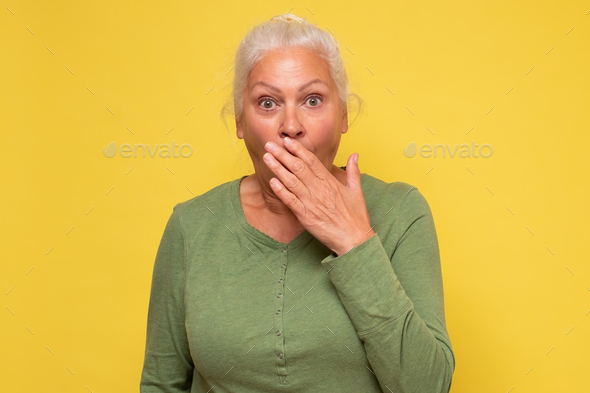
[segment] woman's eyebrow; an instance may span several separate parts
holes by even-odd
[[[252,89],[259,84],[264,86],[281,94],[281,90],[276,87],[266,83],[267,82],[260,81],[255,83],[252,87]],[[297,91],[301,91],[312,84],[317,83],[322,83],[327,86],[329,85],[325,82],[319,79],[315,79],[303,85]]]

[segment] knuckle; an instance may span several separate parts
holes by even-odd
[[[290,189],[292,189],[296,187],[299,183],[299,181],[296,177],[292,177],[286,182],[285,186]]]
[[[298,173],[302,173],[304,170],[306,165],[305,164],[301,159],[298,159],[294,161],[293,166],[293,170]]]
[[[307,166],[314,168],[318,163],[319,161],[318,158],[314,155],[310,155],[305,158]]]
[[[291,195],[288,199],[286,203],[290,207],[295,205],[297,198],[293,195]]]

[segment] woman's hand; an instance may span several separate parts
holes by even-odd
[[[350,156],[346,167],[347,179],[346,187],[330,173],[316,156],[296,140],[287,137],[284,139],[287,150],[269,141],[264,147],[269,152],[263,156],[268,167],[275,173],[276,177],[270,180],[270,185],[274,192],[291,211],[295,214],[302,226],[321,242],[337,254],[341,255],[370,238],[373,234],[362,190],[358,163],[353,160],[354,154]]]

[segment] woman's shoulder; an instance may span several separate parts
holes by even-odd
[[[183,201],[177,203],[172,209],[180,216],[181,221],[188,223],[199,223],[203,225],[209,220],[217,219],[225,215],[234,213],[231,198],[231,188],[235,180],[231,180],[215,186],[207,191]]]
[[[406,182],[400,181],[396,181],[388,182],[367,173],[361,173],[361,181],[364,192],[368,191],[371,192],[382,193],[386,194],[391,197],[394,193],[397,196],[404,195],[412,190],[417,190],[419,189],[415,186]],[[345,171],[347,166],[340,166],[339,168]]]
[[[361,182],[364,194],[380,196],[384,198],[397,200],[405,198],[409,193],[413,192],[419,193],[417,186],[403,181],[386,181],[367,173],[361,173]]]
[[[364,172],[361,176],[362,189],[369,212],[381,214],[384,212],[396,212],[395,216],[419,216],[425,214],[431,215],[430,206],[424,195],[419,190],[417,186],[407,182],[401,181],[394,181],[388,182]]]

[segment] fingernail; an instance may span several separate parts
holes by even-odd
[[[285,137],[284,140],[285,144],[289,145],[293,142],[292,141],[289,137]]]
[[[357,153],[354,158],[355,163],[359,163],[358,162],[359,155]]]

